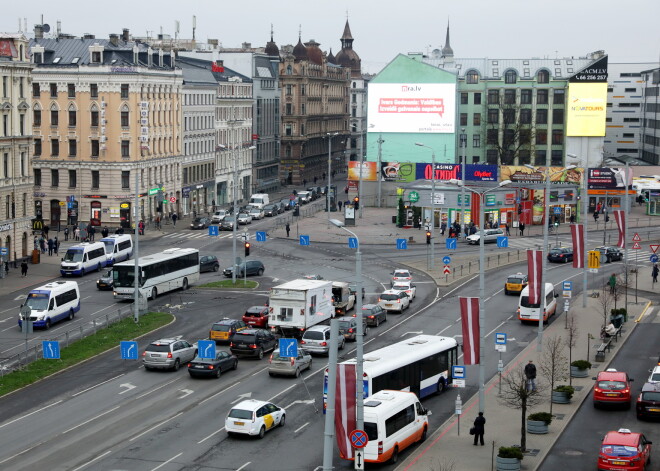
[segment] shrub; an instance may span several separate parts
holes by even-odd
[[[573,367],[584,370],[586,369],[590,369],[592,365],[589,361],[585,360],[576,360],[571,363]]]
[[[572,397],[575,391],[574,387],[567,385],[560,385],[556,387],[555,386],[554,391],[558,392],[562,392],[566,394],[570,400]]]
[[[528,420],[545,422],[546,425],[550,425],[552,421],[552,414],[551,414],[547,412],[535,412],[537,413],[533,413],[528,416]]]
[[[519,447],[506,447],[502,446],[501,448],[500,446],[497,457],[498,456],[502,458],[516,458],[519,460],[523,460],[523,453]]]

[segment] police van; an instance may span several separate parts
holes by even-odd
[[[73,320],[75,313],[80,310],[80,294],[77,282],[71,281],[55,281],[32,290],[28,293],[26,301],[21,307],[28,306],[31,310],[30,315],[30,319],[33,323],[33,327],[37,327],[49,329],[51,325],[65,319]],[[23,320],[22,314],[19,314],[18,324],[21,328]]]
[[[82,276],[86,273],[95,270],[99,271],[108,264],[104,243],[100,242],[93,242],[89,243],[83,243],[69,248],[62,259],[61,263],[60,272],[62,276],[71,275],[77,275]]]
[[[107,265],[109,265],[126,260],[132,257],[133,251],[133,244],[132,237],[127,234],[119,235],[115,234],[101,239],[101,241],[104,245],[107,258]]]

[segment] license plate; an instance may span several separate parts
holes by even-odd
[[[648,408],[647,410],[650,412],[660,412],[660,408]]]
[[[623,461],[612,461],[611,463],[614,465],[622,465],[624,466],[628,464],[627,462]]]
[[[392,304],[386,304],[386,307],[392,307]]]
[[[611,397],[616,397],[620,394],[616,393],[607,393],[606,396]]]
[[[202,369],[206,368],[202,365],[193,365],[193,368]]]
[[[234,422],[234,425],[240,426],[244,426],[245,425],[244,422]]]

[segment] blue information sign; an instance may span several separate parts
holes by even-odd
[[[562,283],[563,289],[563,291],[572,291],[573,282],[571,281],[565,281]]]
[[[497,246],[500,248],[508,248],[508,237],[506,236],[498,236],[497,239]]]
[[[397,249],[404,250],[408,249],[407,244],[407,240],[402,238],[398,238],[397,240],[396,238],[396,243]]]
[[[349,248],[353,248],[357,249],[358,247],[358,239],[354,237],[350,237],[349,236],[348,241]]]
[[[309,246],[310,244],[310,236],[308,235],[300,235],[299,237],[299,241],[301,246]]]
[[[256,241],[259,242],[265,242],[267,237],[267,235],[265,231],[257,231],[256,234]]]
[[[465,379],[465,366],[461,365],[455,365],[453,366],[452,367],[452,377],[455,379]]]
[[[455,238],[447,238],[446,241],[446,249],[451,250],[456,250],[457,248],[457,239]]]
[[[213,225],[208,227],[208,235],[211,236],[218,236],[219,234],[219,226],[213,226]]]
[[[120,346],[121,358],[125,360],[138,360],[138,343],[135,341],[121,341]]]
[[[8,248],[6,247],[1,247],[0,250],[0,255],[7,255],[8,253]]]
[[[58,341],[42,341],[43,357],[45,359],[60,359],[60,349]]]
[[[659,259],[659,256],[656,254],[652,254],[650,257],[650,261],[653,263],[657,263]]]
[[[495,336],[495,344],[502,345],[506,345],[507,341],[507,334],[505,333],[496,333]]]
[[[298,348],[297,339],[281,338],[279,340],[279,356],[284,358],[287,357],[292,357],[294,358],[298,356]]]
[[[216,346],[215,341],[211,340],[198,340],[198,355],[200,359],[215,359],[216,355]]]
[[[561,207],[554,207],[554,214],[556,215],[560,215],[561,213]]]
[[[445,265],[449,265],[451,262],[451,257],[449,256],[444,256],[442,260]]]

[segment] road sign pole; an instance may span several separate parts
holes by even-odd
[[[323,463],[322,468],[323,471],[333,471],[334,434],[336,387],[337,370],[338,352],[337,348],[339,331],[337,318],[330,321],[330,335],[331,347],[329,351],[327,393],[327,401],[325,422],[324,435]]]

